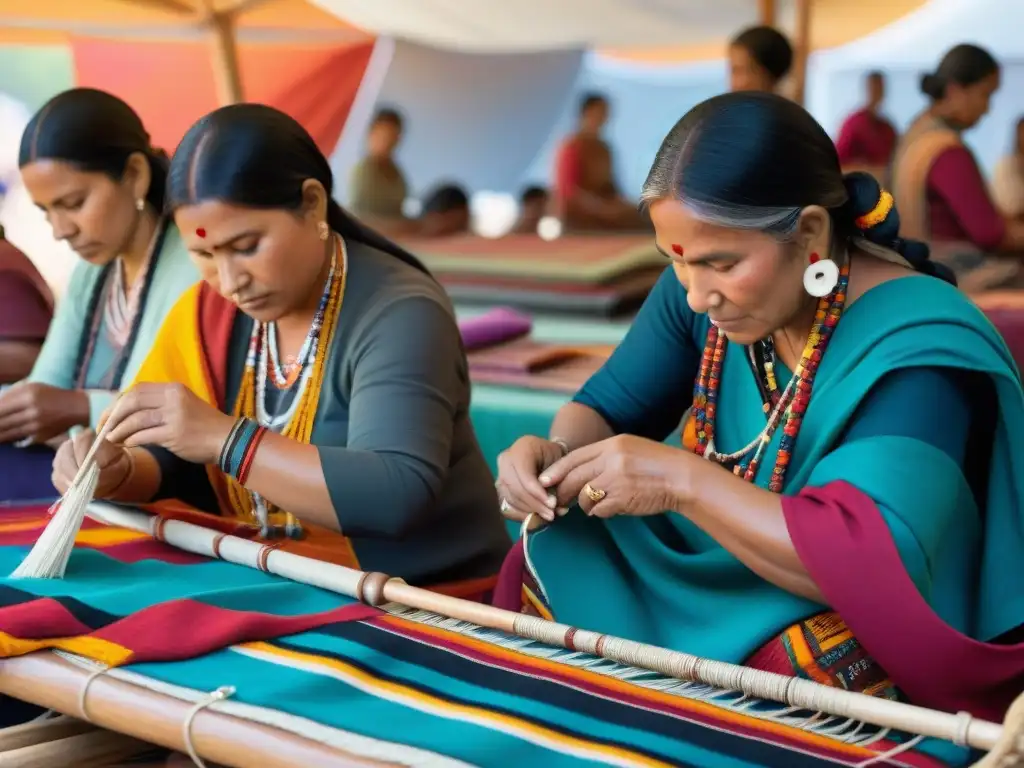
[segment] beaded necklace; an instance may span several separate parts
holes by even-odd
[[[254,322],[234,415],[255,420],[260,424],[301,443],[309,443],[322,389],[326,365],[342,306],[348,270],[347,251],[344,240],[336,235],[331,268],[323,290],[320,304],[303,347],[308,350],[292,386],[299,384],[290,405],[283,415],[270,413],[266,406],[266,381],[271,370],[268,324]],[[232,477],[225,475],[230,503],[240,517],[260,525],[264,536],[272,537],[280,531],[295,539],[302,530],[298,520],[245,488]]]
[[[849,264],[841,268],[839,281],[833,293],[819,299],[812,328],[799,363],[784,390],[780,394],[774,374],[774,348],[769,345],[760,345],[760,354],[752,349],[751,360],[757,370],[763,368],[762,394],[767,423],[758,436],[740,450],[729,454],[718,453],[714,445],[715,423],[718,393],[727,340],[713,324],[709,329],[694,393],[693,415],[696,438],[695,453],[708,459],[732,467],[733,473],[749,482],[754,481],[765,452],[778,427],[782,425],[783,431],[768,489],[777,493],[782,491],[786,473],[812,390],[814,378],[829,342],[845,306],[849,273]]]

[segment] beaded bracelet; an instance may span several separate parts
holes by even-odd
[[[239,483],[244,485],[250,470],[255,453],[267,429],[251,419],[242,417],[235,422],[222,448],[218,463],[219,468],[226,474],[235,478]]]

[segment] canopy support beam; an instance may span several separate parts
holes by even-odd
[[[808,63],[811,47],[811,12],[812,0],[795,0],[796,24],[794,47],[793,78],[793,99],[799,104],[804,104]]]
[[[216,11],[212,0],[203,0],[201,9],[202,21],[209,32],[214,79],[219,103],[224,106],[240,102],[243,96],[238,59],[235,32],[234,13]]]

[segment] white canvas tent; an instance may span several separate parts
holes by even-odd
[[[320,7],[357,26],[384,35],[442,49],[482,53],[512,53],[585,48],[683,46],[727,37],[743,26],[757,23],[765,3],[761,0],[723,0],[688,2],[677,0],[518,0],[514,2],[483,0],[314,0]],[[785,24],[793,14],[795,0],[778,0],[775,4],[779,22]]]

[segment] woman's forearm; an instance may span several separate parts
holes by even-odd
[[[132,447],[127,449],[131,461],[129,473],[126,478],[107,498],[111,501],[130,503],[146,503],[152,501],[157,494],[162,482],[162,470],[156,459],[150,451],[142,447]]]
[[[1015,252],[1019,253],[1024,252],[1024,220],[1017,218],[1007,220],[1006,231],[1000,250],[1006,252]]]
[[[0,384],[10,384],[21,380],[28,376],[38,356],[41,347],[40,343],[16,340],[2,340],[0,344]]]
[[[784,518],[780,496],[749,483],[720,467],[709,462],[698,463],[691,460],[683,486],[682,501],[676,511],[689,519],[711,536],[752,571],[771,583],[789,592],[824,605],[825,599],[811,578],[796,552]]]
[[[570,401],[557,412],[550,430],[550,438],[566,442],[569,451],[613,437],[615,433],[600,414],[587,406]]]
[[[245,485],[250,490],[255,491],[278,507],[288,511],[303,520],[336,531],[340,528],[324,475],[320,454],[316,446],[297,442],[287,437],[267,431],[256,451]]]

